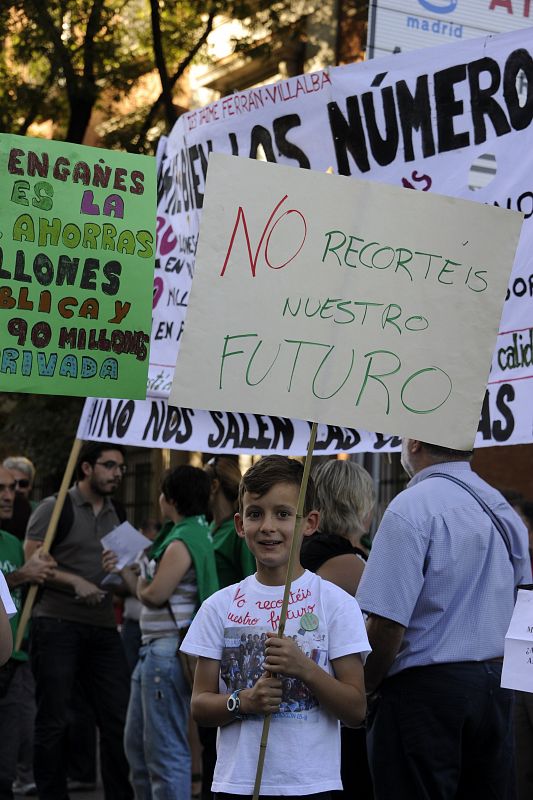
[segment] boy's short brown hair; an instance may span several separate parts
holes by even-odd
[[[258,495],[260,497],[264,496],[275,485],[281,483],[291,484],[299,488],[301,484],[304,470],[303,464],[295,459],[279,455],[271,455],[262,458],[248,469],[240,481],[238,502],[240,515],[243,511],[243,498],[245,492]],[[314,482],[309,474],[305,497],[303,513],[307,514],[311,511],[316,509],[315,490]]]

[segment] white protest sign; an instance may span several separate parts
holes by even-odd
[[[533,591],[520,589],[517,595],[517,600],[505,641],[504,658],[501,681],[501,686],[506,688],[522,690],[528,692],[533,692]]]
[[[473,445],[503,301],[523,218],[519,214],[464,201],[217,154],[211,155],[192,296],[169,402],[179,406],[280,415],[337,425],[387,431],[465,450]]]

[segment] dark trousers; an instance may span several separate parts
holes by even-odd
[[[35,686],[33,676],[29,662],[23,662],[22,673],[22,693],[17,709],[19,732],[19,742],[17,762],[17,782],[22,785],[34,783],[33,772],[33,748],[35,713]],[[12,727],[9,731],[10,739],[13,735]],[[0,765],[0,775],[4,774]],[[0,742],[4,737],[0,733]],[[0,709],[0,720],[3,713]]]
[[[374,795],[368,762],[366,740],[366,732],[364,728],[353,729],[341,726],[341,775],[343,790],[331,792],[332,800],[373,800]]]
[[[533,796],[533,694],[517,690],[515,694],[515,709],[514,713],[515,733],[516,759],[517,791],[518,800],[532,800]]]
[[[97,747],[96,722],[91,703],[87,698],[83,687],[79,683],[75,685],[69,706],[68,723],[66,734],[67,774],[69,780],[90,784],[97,782]]]
[[[17,759],[21,740],[22,726],[26,711],[25,707],[28,700],[28,694],[26,690],[26,685],[31,677],[29,666],[27,662],[21,662],[17,668],[9,685],[6,695],[0,699],[0,800],[13,800],[12,784],[16,777]]]
[[[36,683],[37,710],[35,732],[34,774],[40,800],[68,800],[67,787],[67,763],[65,751],[65,738],[74,687],[78,680],[93,711],[100,733],[101,770],[106,800],[132,800],[133,792],[128,779],[129,767],[123,750],[123,735],[129,692],[129,674],[120,637],[116,630],[49,618],[36,618],[32,624],[31,647],[31,661]]]
[[[511,800],[514,796],[513,733],[512,720],[513,692],[500,688],[501,662],[462,662],[407,669],[386,680],[380,690],[380,697],[370,715],[367,742],[376,800],[471,800],[476,797],[485,800]]]
[[[200,740],[202,747],[202,785],[201,800],[213,800],[213,794],[211,789],[216,761],[216,748],[217,728],[198,726],[198,731]]]

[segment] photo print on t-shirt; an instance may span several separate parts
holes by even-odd
[[[221,660],[220,675],[224,690],[231,693],[237,689],[252,688],[264,672],[263,665],[265,658],[265,643],[268,635],[272,635],[272,630],[267,627],[255,626],[252,633],[249,627],[233,627],[224,629],[224,646]],[[308,721],[317,721],[318,701],[308,688],[301,680],[287,676],[281,676],[282,684],[282,700],[279,713],[272,715],[272,719],[292,719]],[[326,635],[317,631],[307,631],[301,630],[291,636],[299,648],[309,657],[323,668],[327,669],[328,659]]]

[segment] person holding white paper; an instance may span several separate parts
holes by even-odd
[[[130,593],[124,597],[123,612],[121,630],[121,636],[130,672],[132,673],[137,662],[140,648],[142,643],[140,627],[140,616],[142,608],[142,603],[138,598]],[[161,524],[158,520],[149,518],[142,522],[139,529],[142,535],[146,537],[151,541],[155,539],[161,528]]]
[[[218,588],[214,554],[205,517],[208,505],[210,482],[206,473],[198,468],[182,465],[167,474],[163,481],[160,502],[162,516],[169,520],[154,541],[141,565],[141,576],[129,566],[121,568],[120,573],[131,591],[143,604],[140,620],[142,645],[131,680],[131,694],[126,723],[125,744],[136,798],[144,800],[165,800],[169,798],[189,798],[191,793],[191,759],[188,732],[190,688],[184,666],[177,656],[177,648],[201,602]],[[104,551],[103,563],[106,571],[116,571],[117,555],[111,551]]]

